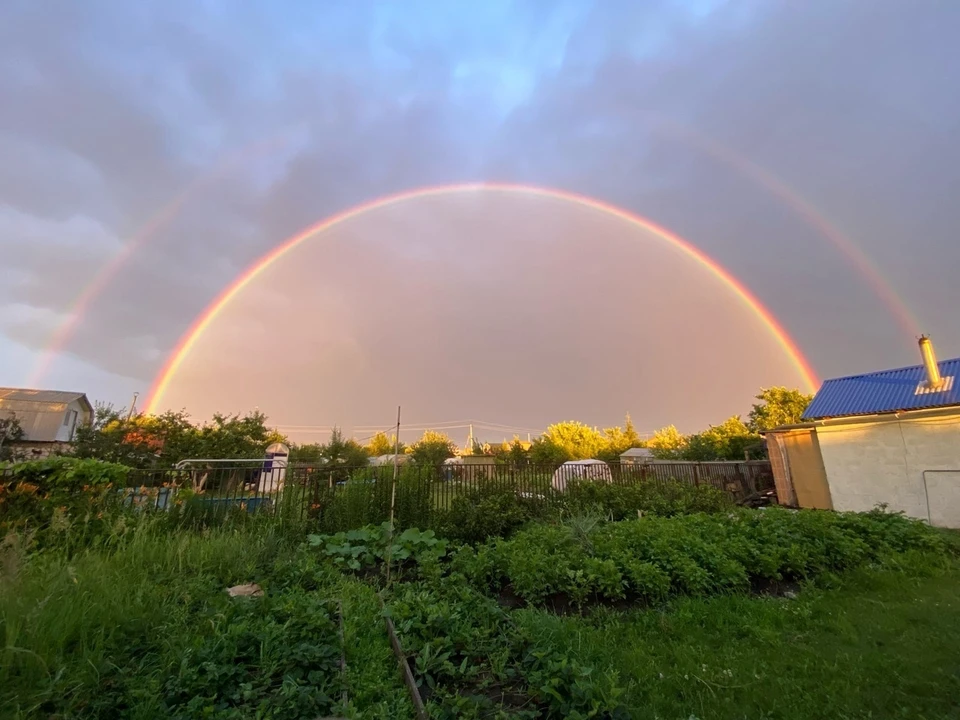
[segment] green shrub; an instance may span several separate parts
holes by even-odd
[[[735,507],[728,495],[713,486],[696,486],[679,483],[654,483],[620,484],[577,480],[569,483],[563,494],[547,490],[542,493],[521,492],[517,487],[500,482],[462,492],[453,498],[448,511],[436,515],[432,525],[442,537],[473,544],[497,537],[509,537],[533,520],[557,520],[595,513],[615,521],[636,518],[639,513],[668,517],[676,515],[703,512],[712,513],[729,511]]]
[[[404,566],[416,568],[421,574],[439,575],[439,562],[447,554],[447,541],[436,538],[432,529],[422,532],[415,528],[408,528],[389,537],[389,522],[378,526],[368,526],[331,535],[308,535],[308,545],[320,549],[321,554],[332,561],[337,567],[347,570],[358,571],[372,568],[379,565],[389,557],[391,562],[398,564],[401,571]]]
[[[946,545],[940,533],[921,522],[881,512],[859,514],[774,509],[742,510],[720,514],[679,515],[671,518],[652,517],[613,523],[572,523],[564,525],[533,525],[507,540],[495,540],[475,549],[460,549],[450,563],[453,571],[464,575],[478,588],[495,592],[508,582],[519,597],[535,606],[556,594],[579,607],[591,600],[612,601],[627,597],[644,602],[659,602],[674,595],[702,596],[744,591],[773,582],[807,580],[894,558],[906,552],[946,552]]]
[[[356,470],[344,485],[333,488],[320,488],[317,496],[311,500],[311,506],[322,530],[329,532],[343,531],[381,523],[389,519],[393,479],[393,467]],[[394,512],[396,528],[429,526],[432,510],[433,476],[411,465],[401,467],[397,483]]]
[[[613,718],[628,717],[618,701],[621,690],[608,678],[548,647],[517,627],[495,601],[482,595],[453,577],[430,583],[408,583],[397,586],[385,611],[393,620],[397,633],[432,717],[443,718],[517,717],[530,718]]]
[[[493,537],[508,537],[543,512],[542,503],[536,499],[523,497],[514,486],[490,483],[492,484],[461,492],[453,498],[447,511],[438,515],[435,526],[442,537],[469,543],[477,543]]]
[[[89,459],[54,456],[43,459],[0,466],[0,535],[12,531],[36,531],[37,542],[43,544],[68,536],[78,545],[107,531],[117,512],[122,506],[120,489],[124,487],[130,469],[125,466]]]
[[[711,513],[727,511],[735,506],[729,494],[711,485],[694,485],[676,482],[601,483],[578,480],[569,483],[564,493],[553,495],[553,501],[558,511],[567,516],[575,516],[597,509],[613,520],[632,519],[638,517],[638,512],[666,517],[701,512]]]

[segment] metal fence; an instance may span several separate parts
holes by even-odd
[[[388,519],[394,476],[394,466],[365,467],[292,465],[285,467],[247,466],[212,466],[132,473],[124,499],[128,504],[165,510],[184,506],[208,512],[266,513],[302,520],[311,518],[327,528],[345,529]],[[526,505],[545,505],[564,495],[566,482],[578,479],[624,485],[680,483],[697,486],[710,485],[729,494],[737,502],[773,489],[773,476],[769,461],[729,462],[657,462],[638,464],[565,465],[560,468],[528,465],[520,467],[498,464],[450,464],[432,466],[404,463],[399,469],[395,500],[396,513],[401,524],[428,527],[437,512],[448,510],[456,498],[481,490],[509,492]]]

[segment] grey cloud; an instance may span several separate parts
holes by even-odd
[[[960,217],[945,195],[958,185],[960,145],[945,131],[960,119],[959,82],[947,69],[960,62],[952,38],[960,25],[956,6],[948,3],[859,2],[840,5],[820,3],[756,4],[752,21],[746,25],[736,3],[716,12],[708,25],[680,27],[670,50],[652,59],[634,59],[625,52],[609,58],[586,80],[566,84],[560,76],[516,118],[521,130],[509,141],[543,177],[571,177],[655,218],[695,240],[739,275],[783,318],[825,373],[854,371],[873,358],[886,357],[895,363],[913,361],[912,347],[856,271],[818,233],[761,188],[749,186],[739,172],[658,132],[643,133],[653,116],[689,125],[767,168],[797,190],[880,264],[894,287],[914,306],[924,308],[921,319],[949,351],[960,352],[960,336],[942,308],[950,268],[960,261],[960,247],[949,238]],[[583,144],[577,132],[592,126],[615,131],[600,142]],[[587,164],[607,169],[600,182],[576,172]],[[642,184],[650,174],[669,181],[647,192]],[[825,319],[817,306],[842,307],[842,316]],[[525,144],[531,127],[550,128]],[[841,330],[856,340],[835,341]]]
[[[817,3],[729,2],[700,18],[667,2],[644,4],[609,1],[586,8],[529,3],[517,23],[479,35],[441,25],[417,31],[417,9],[387,19],[370,3],[325,22],[317,8],[300,7],[296,29],[266,5],[225,15],[187,3],[86,6],[20,3],[0,11],[0,93],[13,101],[0,110],[0,201],[40,221],[85,214],[126,240],[195,180],[206,175],[110,285],[85,319],[68,352],[118,374],[148,379],[193,317],[245,266],[289,234],[360,201],[420,185],[481,179],[529,182],[572,189],[641,212],[697,243],[742,278],[784,321],[824,374],[859,370],[881,358],[911,363],[912,350],[863,280],[809,222],[739,171],[683,138],[687,126],[768,169],[794,188],[875,259],[947,353],[960,354],[960,334],[949,313],[958,300],[950,269],[960,264],[960,248],[952,234],[960,219],[953,197],[960,186],[960,110],[954,37],[960,27],[957,6],[949,1]],[[18,268],[18,282],[5,290],[4,301],[33,308],[35,318],[62,312],[92,265],[77,249],[64,248],[47,264],[15,237],[5,236],[0,247]],[[458,65],[468,50],[482,63],[505,63],[501,74],[477,71],[473,86],[458,86]],[[26,332],[21,311],[8,332],[32,347],[43,341],[33,321]],[[409,262],[448,252],[410,244]],[[535,80],[530,92],[498,87],[514,68],[519,88]],[[216,170],[223,157],[238,157],[226,172]]]

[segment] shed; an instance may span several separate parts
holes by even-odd
[[[621,464],[629,465],[636,464],[645,464],[654,460],[654,456],[652,450],[648,448],[630,448],[619,455]]]
[[[410,456],[402,453],[398,455],[390,454],[377,456],[369,459],[369,464],[373,466],[382,466],[393,465],[395,462],[401,465],[407,462]]]
[[[960,529],[960,358],[937,362],[930,339],[923,337],[919,343],[924,364],[827,380],[804,413],[801,424],[776,428],[766,434],[780,502],[804,507],[830,508],[841,511],[866,511],[880,505],[939,526]]]
[[[0,388],[0,418],[16,417],[24,434],[16,444],[22,451],[35,456],[46,455],[72,442],[78,427],[93,422],[93,407],[84,393],[14,388]]]

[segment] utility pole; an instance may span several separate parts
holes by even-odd
[[[139,393],[134,391],[133,395],[130,408],[127,417],[127,421],[131,420],[132,417],[135,411],[136,404],[138,397]]]

